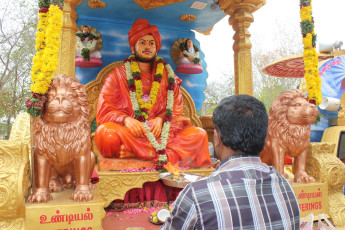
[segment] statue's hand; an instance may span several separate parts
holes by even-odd
[[[129,129],[133,136],[138,137],[144,137],[142,136],[146,135],[146,131],[142,123],[139,121],[130,117],[126,117],[124,120],[124,125]]]
[[[163,120],[161,117],[157,117],[155,118],[148,121],[148,122],[152,123],[152,126],[150,131],[153,133],[156,138],[160,136],[162,128]]]

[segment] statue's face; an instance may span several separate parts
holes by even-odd
[[[77,96],[72,90],[65,86],[61,86],[52,89],[48,93],[48,100],[45,106],[45,111],[43,116],[45,120],[51,123],[65,123],[75,121],[79,116],[80,110],[80,106],[77,100]]]
[[[302,125],[310,124],[315,123],[318,116],[319,112],[316,107],[316,106],[308,102],[308,101],[301,97],[297,97],[293,99],[288,107],[287,111],[287,115],[286,115],[288,120],[291,124]]]
[[[152,35],[146,35],[142,37],[136,42],[136,43],[134,47],[131,47],[132,51],[139,59],[139,60],[148,61],[152,61],[156,55],[157,54],[156,45],[154,38]]]
[[[88,27],[84,26],[86,27],[83,27],[83,31],[82,31],[84,35],[89,35],[90,31]]]
[[[193,40],[189,39],[187,41],[187,49],[189,49],[192,45],[192,41]]]

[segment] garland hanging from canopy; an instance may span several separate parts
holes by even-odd
[[[42,115],[44,104],[44,96],[46,93],[50,84],[54,72],[57,68],[58,64],[58,52],[59,52],[61,29],[63,25],[62,20],[63,13],[62,8],[63,1],[40,0],[39,3],[40,10],[39,11],[39,20],[37,28],[36,41],[36,53],[33,59],[33,64],[31,72],[31,80],[32,82],[31,87],[32,95],[26,104],[28,113],[34,117]]]
[[[314,31],[314,21],[312,15],[312,3],[311,5],[312,0],[300,0],[300,6],[301,30],[303,38],[303,43],[304,47],[303,58],[305,68],[305,72],[304,77],[306,81],[307,85],[307,91],[310,102],[319,105],[321,102],[322,95],[321,92],[321,79],[319,75],[318,66],[318,55],[315,49],[316,43],[316,35]]]

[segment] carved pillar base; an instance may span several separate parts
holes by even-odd
[[[345,166],[333,153],[336,144],[321,142],[319,143],[311,143],[308,150],[308,156],[306,170],[308,174],[314,177],[316,181],[328,184],[329,204],[329,212],[332,219],[333,224],[338,228],[345,228],[345,197],[342,193],[342,188],[345,182]]]

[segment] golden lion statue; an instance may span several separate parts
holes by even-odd
[[[300,90],[291,90],[282,92],[278,97],[276,97],[270,109],[269,114],[268,132],[266,140],[266,144],[264,149],[260,155],[262,161],[269,165],[273,165],[277,170],[277,171],[287,178],[289,177],[284,172],[284,160],[286,155],[294,157],[295,172],[294,177],[294,182],[303,183],[315,182],[314,178],[308,175],[305,170],[307,155],[307,150],[310,140],[310,125],[316,122],[319,112],[315,106],[307,101],[305,96]]]
[[[49,191],[60,191],[64,188],[71,188],[75,186],[75,190],[69,197],[75,201],[87,201],[93,198],[89,185],[90,178],[95,164],[94,156],[91,150],[90,125],[88,121],[89,113],[89,107],[84,86],[74,79],[61,74],[60,76],[53,78],[48,90],[45,106],[42,117],[37,117],[34,121],[34,139],[35,143],[34,158],[34,178],[35,186],[33,194],[29,196],[28,202],[35,203],[46,202],[53,199]]]

